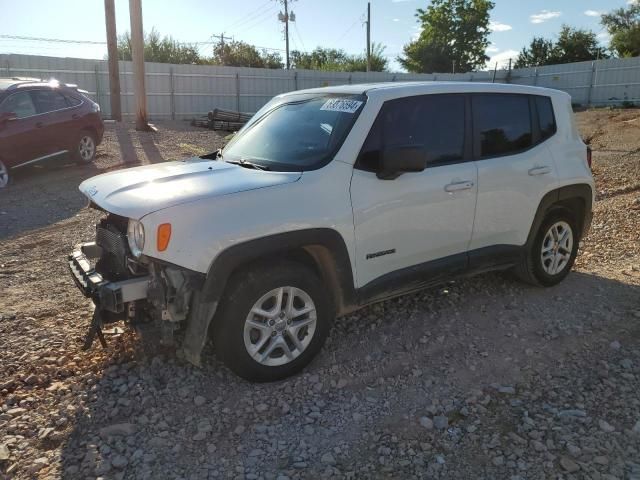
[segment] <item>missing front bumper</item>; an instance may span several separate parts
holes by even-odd
[[[91,265],[89,258],[99,258],[102,249],[94,243],[78,244],[68,259],[69,268],[75,283],[85,296],[92,299],[98,309],[120,314],[124,312],[126,303],[147,298],[150,277],[146,275],[115,282],[107,281]]]

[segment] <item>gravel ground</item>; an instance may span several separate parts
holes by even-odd
[[[229,373],[208,346],[201,369],[194,368],[141,338],[139,333],[115,329],[108,335],[109,349],[79,350],[92,309],[71,283],[64,257],[76,241],[92,238],[96,213],[86,209],[76,184],[93,174],[127,164],[155,162],[215,150],[224,140],[215,133],[187,128],[182,124],[163,123],[156,134],[139,134],[126,128],[109,126],[95,166],[80,168],[60,163],[23,171],[12,186],[0,195],[0,478],[131,479],[441,478],[498,479],[640,479],[640,112],[636,110],[599,110],[577,113],[581,131],[595,149],[594,168],[599,194],[593,226],[572,273],[563,284],[547,290],[525,286],[502,274],[486,274],[369,307],[336,320],[324,350],[303,374],[275,384],[250,384]]]

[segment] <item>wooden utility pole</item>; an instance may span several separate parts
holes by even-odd
[[[371,26],[371,7],[370,2],[368,2],[367,11],[367,68],[367,72],[371,72],[371,40],[370,36]]]
[[[214,38],[219,38],[219,43],[221,47],[221,59],[223,63],[221,64],[225,65],[225,59],[226,61],[224,48],[225,46],[225,40],[234,40],[232,39],[234,38],[225,36],[223,31],[223,33],[219,34],[215,34],[211,37]],[[213,49],[214,56],[215,56],[215,52],[216,46],[214,46]]]
[[[293,12],[289,13],[289,2],[293,2],[295,0],[280,0],[284,7],[284,15],[281,10],[278,15],[278,20],[284,23],[284,30],[286,45],[286,69],[290,69],[289,39],[289,21],[295,21],[295,13]]]
[[[289,21],[288,4],[288,0],[284,0],[284,9],[285,13],[284,16],[285,26],[286,48],[286,70],[290,69],[289,45]]]
[[[104,0],[105,10],[105,16],[107,40],[110,95],[111,118],[119,122],[122,121],[120,89],[119,69],[117,43],[114,0]]]
[[[134,84],[134,91],[136,103],[136,130],[150,130],[147,118],[147,108],[145,84],[144,45],[142,14],[141,0],[129,0],[130,19],[131,29],[131,41]]]

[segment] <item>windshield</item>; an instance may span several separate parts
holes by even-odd
[[[267,167],[272,170],[301,171],[320,168],[330,161],[342,144],[354,123],[365,102],[366,97],[359,95],[301,94],[275,99],[259,111],[248,125],[238,133],[223,151],[223,159],[229,161],[246,161]]]

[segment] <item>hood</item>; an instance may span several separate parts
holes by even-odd
[[[95,204],[107,211],[128,218],[139,219],[148,214],[163,209],[196,200],[289,183],[297,181],[301,177],[301,172],[273,172],[254,170],[223,162],[195,157],[184,161],[177,161],[125,169],[99,175],[88,179],[80,184],[79,189]]]

